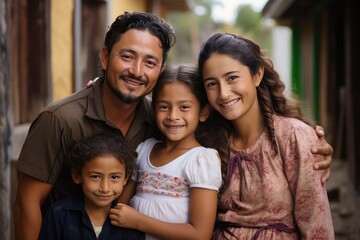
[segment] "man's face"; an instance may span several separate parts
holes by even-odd
[[[125,103],[134,103],[141,97],[151,92],[163,68],[163,51],[161,47],[161,43],[158,38],[146,31],[131,29],[121,35],[120,39],[114,44],[110,53],[107,52],[106,48],[103,48],[101,54],[101,64],[106,73],[106,83],[113,93]]]

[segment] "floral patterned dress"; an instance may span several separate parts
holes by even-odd
[[[213,239],[230,239],[253,240],[257,239],[266,240],[274,239],[279,240],[306,239],[321,240],[329,240],[334,239],[334,233],[331,214],[325,186],[321,184],[321,172],[313,170],[313,164],[318,156],[314,155],[310,152],[311,147],[317,145],[319,140],[315,132],[311,127],[296,119],[274,116],[274,124],[279,154],[273,149],[267,129],[253,146],[244,150],[237,150],[231,145],[231,157],[228,163],[228,174],[225,188],[220,197],[217,227],[214,234]]]
[[[197,187],[211,189],[218,191],[222,183],[220,159],[216,150],[203,147],[196,147],[192,149],[165,165],[160,167],[156,167],[151,164],[149,156],[155,144],[160,142],[154,139],[149,139],[139,145],[137,149],[138,154],[137,165],[137,170],[132,177],[137,183],[136,195],[130,200],[130,205],[140,212],[157,219],[174,223],[188,223],[190,188]],[[145,239],[157,239],[147,234]]]

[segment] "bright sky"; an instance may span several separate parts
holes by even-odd
[[[231,23],[236,20],[235,19],[237,9],[239,5],[248,4],[252,6],[255,11],[261,11],[264,6],[268,0],[221,0],[219,4],[215,5],[212,10],[212,14],[214,19],[222,22]]]

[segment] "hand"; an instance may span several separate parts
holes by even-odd
[[[94,78],[96,79],[91,80],[90,79],[86,85],[87,88],[89,88],[93,86],[95,82],[100,78],[98,77]]]
[[[115,226],[127,228],[132,228],[136,229],[138,221],[138,220],[141,215],[138,211],[131,207],[125,204],[119,203],[115,206],[115,207],[110,209],[109,216],[111,224]]]
[[[325,170],[321,180],[323,184],[330,178],[331,172],[330,168],[332,160],[333,150],[333,148],[326,141],[324,137],[324,131],[322,127],[318,126],[316,126],[315,130],[317,134],[321,141],[322,145],[320,146],[313,147],[312,150],[311,150],[313,154],[319,154],[323,156],[324,156],[324,160],[319,162],[314,163],[314,169],[317,170]]]

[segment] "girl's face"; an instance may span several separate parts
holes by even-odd
[[[199,101],[186,84],[176,81],[172,83],[164,85],[156,98],[155,107],[156,119],[159,130],[165,135],[166,139],[174,142],[185,141],[193,142],[195,139],[195,131],[198,125],[199,121],[205,121],[208,113],[205,109],[201,110]]]
[[[118,198],[122,192],[123,188],[127,181],[125,174],[125,165],[117,159],[111,155],[102,155],[104,156],[99,156],[87,162],[83,168],[80,176],[73,171],[72,175],[74,182],[81,185],[85,198],[85,210],[93,209],[106,208],[111,206],[112,201]]]
[[[246,116],[255,112],[259,108],[258,104],[256,88],[260,83],[262,78],[262,69],[254,76],[251,75],[249,68],[238,61],[224,54],[214,53],[205,61],[203,69],[203,80],[206,88],[207,96],[211,106],[221,114],[225,118],[231,121],[248,118]]]

